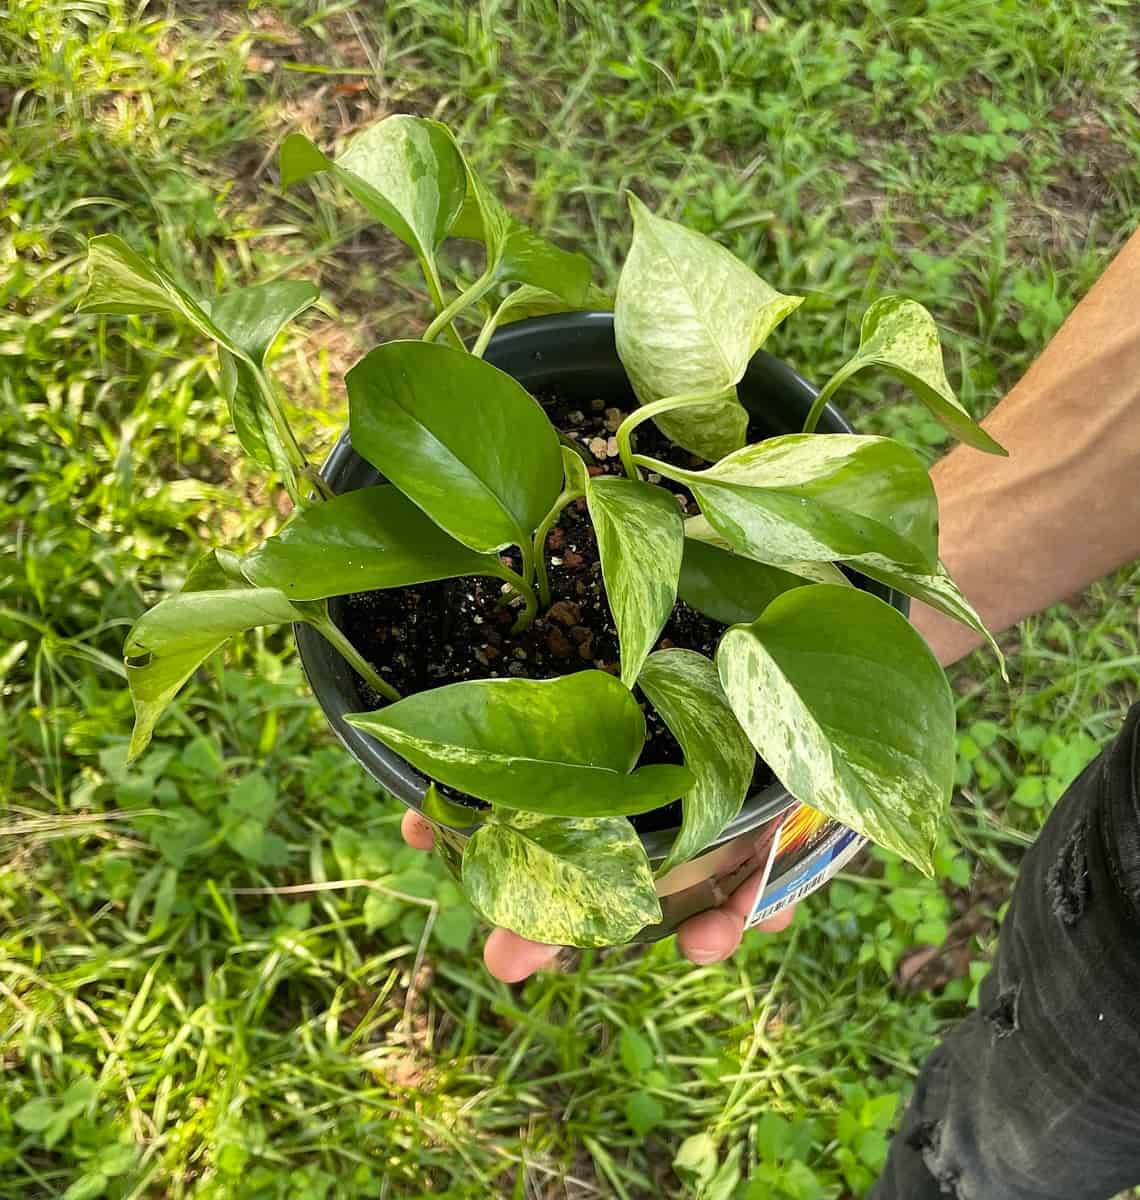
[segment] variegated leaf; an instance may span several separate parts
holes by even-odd
[[[688,860],[710,844],[740,810],[752,779],[757,756],[727,701],[714,663],[700,654],[686,649],[670,649],[649,655],[637,682],[676,738],[695,777],[695,784],[683,798],[683,825],[659,873],[663,875],[674,866]]]
[[[492,819],[470,838],[463,856],[463,884],[469,899],[487,920],[530,939],[548,944],[596,947],[625,943],[647,925],[662,920],[646,853],[630,822],[622,818],[558,819],[520,812]]]

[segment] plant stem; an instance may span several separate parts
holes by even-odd
[[[549,579],[545,561],[545,544],[547,535],[563,509],[573,500],[580,498],[584,494],[576,490],[564,490],[560,494],[549,511],[538,526],[533,541],[533,561],[538,585],[539,597],[543,608],[550,607],[551,601]]]
[[[445,310],[440,281],[433,261],[429,259],[419,258],[419,262],[432,303],[438,313]],[[465,345],[453,326],[447,324],[447,333],[456,349],[467,351]]]
[[[828,401],[853,371],[849,368],[853,365],[849,362],[839,369],[827,382],[821,390],[815,400],[804,423],[803,433],[813,433]]]
[[[486,320],[471,351],[474,356],[482,357],[490,340],[497,328],[504,311],[509,307],[511,298],[509,294],[500,304],[496,310]]]
[[[353,669],[378,693],[390,701],[400,701],[401,694],[365,660],[326,613],[322,616],[309,616],[305,618],[338,652]]]
[[[631,439],[632,433],[641,423],[663,413],[704,403],[710,403],[722,398],[716,393],[699,392],[663,398],[637,408],[624,419],[616,433],[619,451],[624,470],[629,478],[636,480],[640,477],[634,462]]]
[[[528,628],[535,618],[538,608],[538,597],[530,581],[502,563],[500,576],[524,599],[524,609],[511,628],[511,633],[518,633]],[[529,550],[523,551],[524,567],[530,552]],[[520,552],[524,547],[520,546]]]
[[[471,286],[461,293],[440,311],[430,324],[422,337],[422,341],[433,342],[445,325],[449,327],[451,322],[468,307],[479,299],[494,283],[494,267],[487,269]]]

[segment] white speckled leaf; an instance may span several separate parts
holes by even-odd
[[[701,234],[652,214],[636,197],[630,196],[635,234],[616,289],[614,317],[617,350],[641,404],[677,395],[700,394],[732,397],[755,351],[762,345],[771,331],[801,303],[802,298],[779,293],[724,247]],[[719,402],[674,412],[654,418],[664,433],[677,444],[711,461],[744,445],[748,417],[742,405]]]
[[[893,850],[929,874],[939,825],[948,806],[953,781],[955,734],[954,703],[946,678],[923,639],[894,608],[865,592],[822,585],[795,589],[778,597],[754,624],[729,629],[717,650],[717,668],[730,705],[758,752],[794,797]]]
[[[915,452],[891,439],[848,434],[796,434],[773,438],[735,452],[704,471],[690,471],[651,459],[642,460],[650,469],[689,486],[706,519],[736,551],[759,561],[783,566],[803,561],[856,561],[869,552],[929,570],[937,563],[937,501],[924,464]]]
[[[647,925],[662,920],[646,853],[632,825],[624,818],[558,819],[516,812],[507,820],[495,819],[481,827],[468,842],[463,857],[463,885],[470,900],[486,919],[530,939],[548,944],[596,947],[625,943]]]
[[[997,643],[970,602],[959,589],[944,565],[940,562],[933,573],[917,572],[876,556],[864,556],[857,568],[865,575],[916,599],[974,630],[984,637],[997,657],[1002,676],[1008,682],[1004,657]]]
[[[1000,455],[1008,453],[971,418],[956,396],[946,376],[937,327],[929,312],[921,304],[900,296],[888,296],[877,301],[868,308],[861,325],[859,350],[840,372],[844,379],[866,366],[879,365],[889,370],[909,386],[953,436],[979,450]]]
[[[694,782],[687,768],[653,764],[632,770],[645,740],[644,719],[639,706],[621,682],[604,671],[588,670],[549,680],[501,679],[467,681],[412,695],[377,712],[348,715],[345,719],[379,739],[430,777],[470,795],[507,808],[566,817],[623,815],[647,811],[680,797]]]
[[[587,493],[588,508],[595,530],[607,598],[619,634],[622,682],[631,688],[675,604],[684,544],[684,524],[674,495],[661,487],[628,479],[602,476],[590,481]]]
[[[700,654],[686,649],[671,649],[650,654],[637,682],[682,747],[686,763],[697,780],[683,798],[683,826],[658,874],[663,875],[675,865],[690,859],[711,843],[740,810],[752,779],[756,756],[751,744],[728,704],[714,663]]]

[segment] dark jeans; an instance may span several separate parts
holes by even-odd
[[[983,983],[979,1009],[950,1032],[925,1063],[885,1168],[869,1200],[1058,1200],[1104,1200],[1140,1182],[1140,704],[1136,704],[1116,740],[1072,783],[1025,860],[1000,937],[996,964]]]

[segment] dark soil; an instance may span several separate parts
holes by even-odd
[[[548,535],[546,553],[553,605],[517,636],[509,633],[518,609],[500,606],[505,586],[494,578],[466,577],[399,589],[354,594],[334,605],[333,616],[354,645],[404,695],[464,680],[509,677],[541,679],[592,668],[618,673],[618,639],[604,590],[596,543],[585,500],[572,501]],[[587,409],[551,396],[542,401],[554,424],[586,450],[591,474],[623,474],[612,437],[623,414],[596,399]],[[678,600],[656,648],[689,648],[711,657],[724,627]],[[641,763],[678,763],[683,760],[679,744],[648,703],[643,702],[648,734]],[[679,465],[700,466],[704,463],[669,443],[650,421],[634,434],[638,451]],[[640,831],[679,825],[680,803],[632,819]],[[696,512],[689,495],[678,486],[651,476],[676,493],[681,511]],[[362,707],[379,708],[381,699],[361,682]],[[764,787],[775,778],[759,761],[753,787]],[[516,551],[503,557],[519,568]]]

